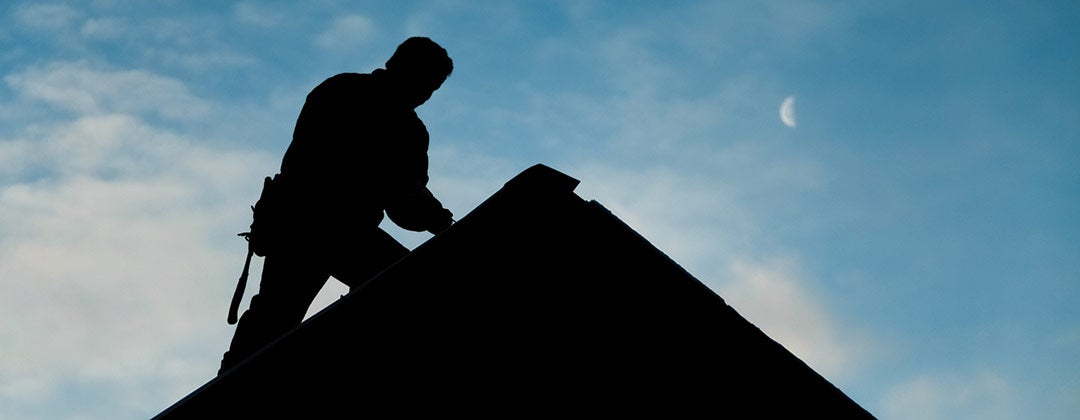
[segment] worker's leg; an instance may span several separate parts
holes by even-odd
[[[249,308],[238,321],[230,349],[223,357],[220,374],[245,359],[283,334],[300,324],[310,305],[329,277],[329,272],[322,268],[326,265],[316,257],[299,255],[295,253],[283,253],[283,255],[267,256],[264,262],[259,293],[253,297]]]

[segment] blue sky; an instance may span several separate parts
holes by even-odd
[[[1072,419],[1080,415],[1080,192],[1080,6],[1074,2],[590,1],[523,2],[407,1],[216,2],[103,0],[78,2],[9,2],[0,14],[0,318],[0,419],[148,418],[212,378],[233,330],[223,321],[246,248],[234,233],[245,230],[264,175],[275,173],[306,92],[331,74],[378,68],[406,36],[428,35],[450,50],[456,72],[419,112],[432,134],[430,187],[457,216],[465,215],[513,175],[539,162],[582,180],[577,194],[603,204],[880,419]],[[346,290],[331,284],[311,310],[317,311]],[[794,97],[793,127],[781,121],[779,107]],[[427,237],[386,227],[410,247]]]

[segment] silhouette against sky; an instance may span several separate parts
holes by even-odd
[[[235,328],[222,321],[248,244],[234,236],[248,226],[265,177],[279,171],[306,94],[332,74],[381,68],[404,38],[427,35],[454,54],[454,76],[417,112],[430,132],[430,188],[454,215],[464,215],[524,168],[540,161],[584,180],[577,193],[602,202],[763,330],[882,418],[1074,420],[1080,411],[1076,387],[1080,373],[1080,217],[1080,76],[1080,2],[874,1],[486,2],[404,1],[234,2],[9,1],[0,11],[0,317],[0,417],[13,420],[69,417],[146,418],[214,376]],[[401,229],[388,218],[379,227],[412,250],[432,234]],[[344,283],[328,280],[308,311],[309,316],[349,291]],[[257,279],[265,258],[253,258],[250,273]]]
[[[308,96],[296,123],[292,141],[282,160],[280,173],[265,181],[263,193],[255,206],[251,231],[245,235],[254,254],[265,257],[259,293],[252,297],[250,307],[240,318],[229,350],[224,354],[219,375],[277,337],[300,324],[316,296],[330,277],[355,288],[408,253],[408,249],[379,227],[385,212],[393,222],[408,230],[440,233],[453,223],[452,215],[428,189],[428,131],[413,109],[427,101],[453,71],[452,61],[443,47],[426,37],[412,37],[403,42],[383,67],[368,74],[344,73],[333,76],[316,87]],[[234,298],[229,321],[238,302]],[[241,285],[235,295],[244,294]]]

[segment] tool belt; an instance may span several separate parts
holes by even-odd
[[[238,235],[245,237],[248,242],[251,252],[258,256],[263,257],[270,254],[275,246],[280,240],[284,207],[282,196],[283,179],[281,175],[277,175],[272,178],[268,176],[264,178],[263,189],[259,199],[252,208],[253,214],[253,220],[249,231]]]
[[[230,325],[237,323],[239,306],[244,294],[249,274],[250,265],[253,255],[264,257],[269,254],[280,240],[283,206],[281,200],[281,191],[283,180],[280,174],[272,178],[268,176],[264,178],[263,189],[258,200],[255,205],[251,207],[253,212],[253,220],[248,232],[239,233],[238,236],[244,237],[248,244],[248,251],[243,269],[241,274],[230,305],[227,321]]]

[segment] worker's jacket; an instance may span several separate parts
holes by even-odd
[[[431,230],[448,225],[451,215],[426,187],[428,163],[427,151],[429,138],[427,130],[412,108],[401,103],[387,85],[382,69],[369,74],[344,73],[329,78],[310,92],[298,118],[291,143],[283,158],[280,174],[274,178],[274,198],[272,222],[267,225],[280,225],[281,232],[324,240],[327,236],[340,238],[362,233],[378,226],[385,210],[392,220],[403,228],[415,231]]]

